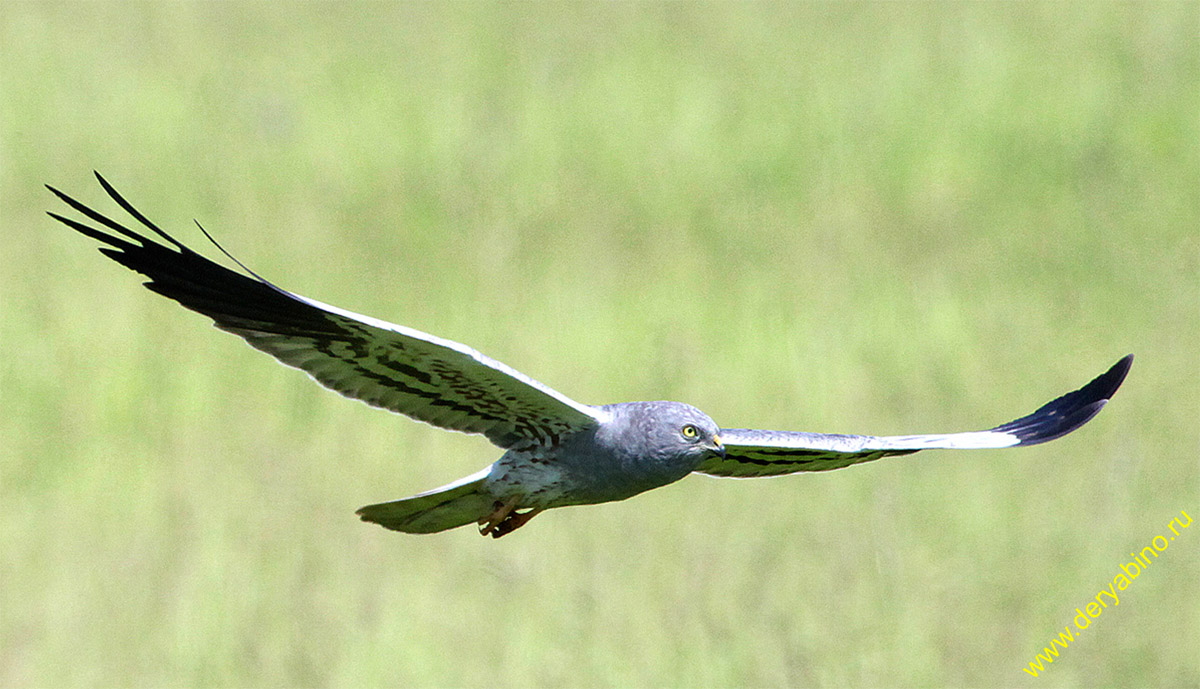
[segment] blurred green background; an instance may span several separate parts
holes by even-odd
[[[1190,528],[1036,681],[1021,668],[1182,509],[1200,517],[1200,163],[1200,11],[1195,3],[907,4],[834,5],[7,3],[0,15],[0,247],[0,686],[1019,686],[1200,686],[1200,528]],[[923,453],[834,472],[746,482],[695,477],[624,503],[550,512],[502,542],[464,530],[418,538],[359,523],[353,509],[436,486],[490,464],[500,453],[481,438],[448,433],[343,400],[138,285],[138,280],[42,213],[61,209],[43,182],[116,213],[89,173],[101,171],[146,214],[210,255],[194,217],[251,267],[286,287],[330,303],[466,342],[586,403],[667,398],[695,403],[724,425],[885,434],[979,429],[1009,420],[1088,381],[1129,351],[1139,356],[1124,389],[1089,427],[1053,444],[1013,451]]]

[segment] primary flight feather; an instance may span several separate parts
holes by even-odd
[[[1063,436],[1092,419],[1120,386],[1134,358],[1130,354],[1083,388],[1056,399],[1027,416],[989,430],[965,433],[882,437],[721,428],[696,408],[679,402],[633,402],[594,406],[580,403],[463,344],[331,306],[284,290],[259,277],[229,256],[247,275],[224,267],[187,248],[142,215],[97,173],[101,186],[118,205],[164,244],[113,220],[50,186],[50,191],[94,225],[49,212],[50,217],[105,245],[100,251],[122,265],[149,278],[146,287],[212,319],[217,327],[235,334],[286,364],[304,370],[321,384],[343,395],[450,430],[482,434],[506,452],[490,467],[448,485],[406,499],[360,508],[361,518],[398,531],[428,534],[476,522],[483,534],[498,538],[521,526],[543,509],[620,500],[677,480],[692,472],[729,477],[756,477],[835,469],[884,457],[931,449],[975,449],[1033,445]]]

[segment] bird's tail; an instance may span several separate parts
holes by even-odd
[[[379,524],[388,529],[410,533],[434,533],[476,522],[490,514],[494,508],[494,498],[483,486],[491,467],[436,489],[404,499],[362,507],[357,512],[362,520]]]

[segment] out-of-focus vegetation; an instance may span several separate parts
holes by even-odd
[[[1199,517],[1200,311],[1200,43],[1195,3],[762,5],[55,3],[6,2],[0,22],[0,686],[1019,686],[1196,686],[1200,681],[1196,526],[1186,532],[1036,681],[1020,669],[1182,509]],[[669,398],[697,404],[725,425],[874,433],[970,430],[1009,420],[1090,379],[1130,350],[1139,356],[1124,389],[1088,428],[1049,445],[1010,451],[924,453],[835,472],[758,481],[688,480],[623,503],[550,512],[501,542],[464,530],[424,537],[394,534],[356,520],[355,507],[424,490],[480,468],[500,454],[483,439],[447,433],[340,399],[160,297],[42,212],[60,205],[40,187],[46,182],[115,212],[89,174],[96,167],[149,216],[210,255],[193,217],[257,271],[304,295],[467,342],[584,402]]]

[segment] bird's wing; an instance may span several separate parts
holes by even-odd
[[[483,434],[502,448],[528,441],[544,441],[566,432],[596,425],[605,419],[604,410],[577,402],[467,346],[411,329],[347,311],[283,290],[241,266],[250,276],[227,269],[187,248],[140,214],[97,173],[101,186],[126,212],[168,244],[161,244],[102,215],[52,187],[47,187],[60,199],[105,230],[49,212],[50,216],[87,236],[109,245],[99,250],[123,266],[149,277],[146,287],[212,319],[217,327],[235,334],[285,364],[302,369],[321,384],[344,395],[448,429]]]
[[[947,434],[880,437],[745,429],[723,429],[719,432],[726,450],[725,456],[710,458],[696,470],[714,476],[747,478],[773,476],[805,471],[820,471],[836,469],[893,455],[908,454],[927,449],[978,449],[1033,445],[1058,438],[1077,429],[1097,414],[1122,383],[1132,363],[1133,355],[1127,355],[1103,374],[1080,389],[1058,398],[1029,415],[986,431]]]

